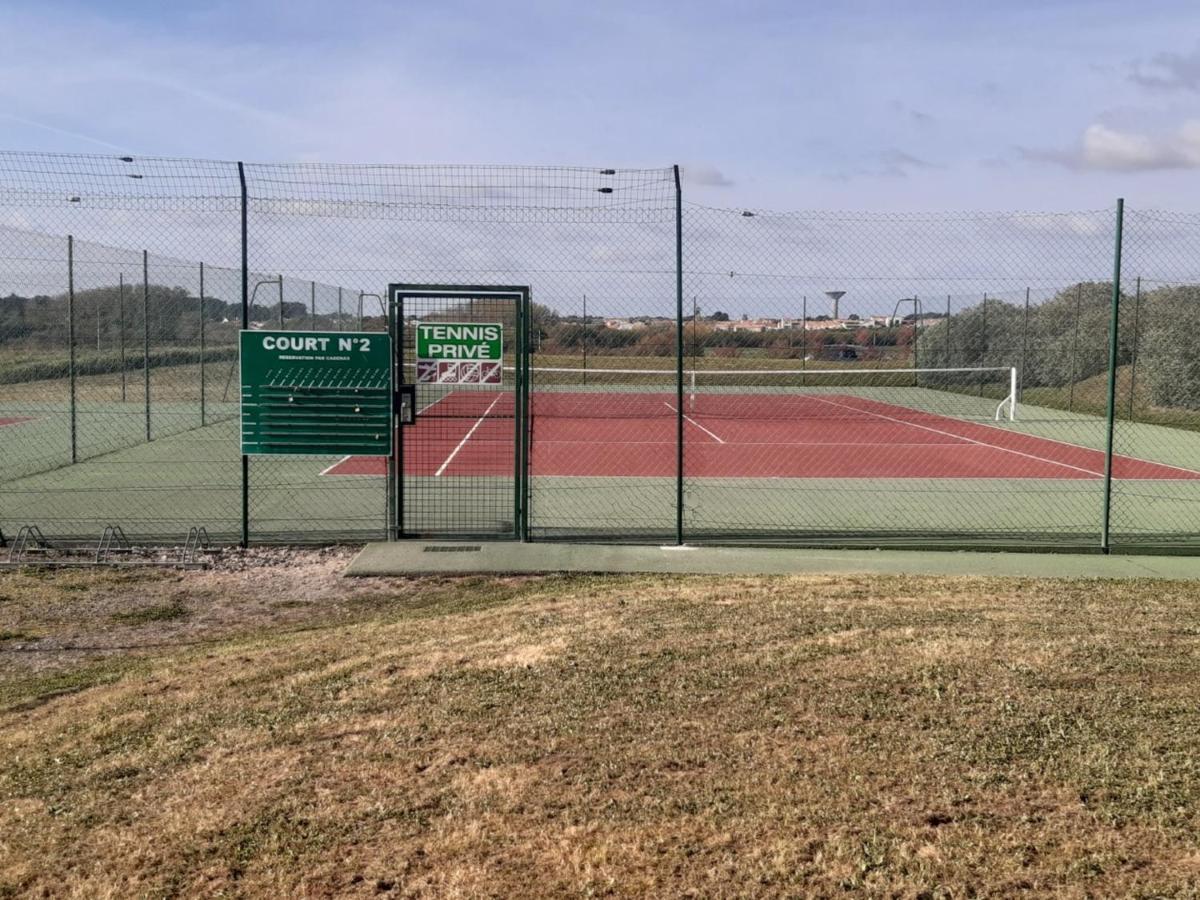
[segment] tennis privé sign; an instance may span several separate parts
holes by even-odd
[[[500,384],[502,379],[503,327],[497,323],[468,323],[438,322],[416,324],[416,382],[421,383],[466,384]]]

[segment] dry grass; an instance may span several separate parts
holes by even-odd
[[[198,645],[96,654],[61,651],[52,666],[8,662],[0,678],[0,895],[111,896],[209,895],[516,896],[524,895],[707,896],[874,894],[926,897],[1017,894],[1193,896],[1199,893],[1200,733],[1200,588],[1187,584],[843,577],[744,578],[546,577],[335,584],[286,609],[287,620],[232,618]],[[16,595],[14,575],[0,576],[0,626],[52,642],[64,612],[92,597],[73,575],[41,577],[37,603]],[[189,615],[111,627],[131,629],[197,629],[207,604],[253,603],[263,585],[231,583],[223,600],[187,577],[144,575],[126,588],[130,603],[159,606],[169,594]],[[101,602],[93,615],[111,625],[112,610]]]

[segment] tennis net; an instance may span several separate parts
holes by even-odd
[[[878,403],[934,415],[976,420],[1016,419],[1018,372],[1014,367],[961,368],[730,369],[686,369],[683,374],[683,412],[690,416],[753,419],[840,418],[878,417]],[[676,372],[669,369],[534,367],[529,370],[531,416],[586,419],[609,418],[670,418],[677,415],[679,398]],[[497,404],[495,385],[427,385],[426,416],[512,416],[512,394],[506,393]],[[516,369],[504,367],[505,390],[516,382]]]

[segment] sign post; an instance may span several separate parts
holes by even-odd
[[[420,383],[497,385],[502,384],[503,327],[500,323],[485,324],[473,323],[431,322],[416,324],[416,382]]]
[[[241,406],[242,454],[249,455],[390,455],[392,448],[392,367],[390,335],[376,332],[313,332],[241,330],[240,334]]]

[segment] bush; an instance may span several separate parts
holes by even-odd
[[[1138,345],[1138,378],[1146,387],[1151,405],[1161,407],[1171,407],[1192,410],[1200,409],[1200,353],[1195,336],[1200,333],[1200,287],[1161,288],[1144,296]],[[1132,332],[1127,325],[1122,332]]]

